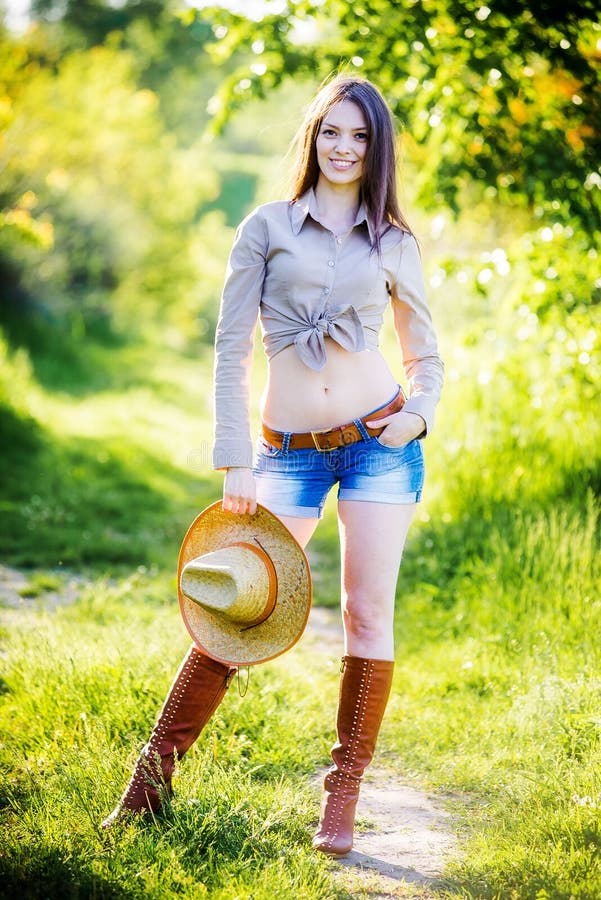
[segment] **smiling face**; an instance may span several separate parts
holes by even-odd
[[[315,146],[320,173],[320,180],[324,178],[333,185],[340,186],[353,184],[361,179],[363,171],[363,163],[367,150],[369,137],[366,120],[360,107],[352,101],[346,100],[335,104],[324,117],[316,139]]]

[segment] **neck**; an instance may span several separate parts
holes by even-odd
[[[319,213],[326,221],[341,224],[350,227],[354,223],[359,206],[359,182],[347,185],[334,185],[320,178],[314,191]]]

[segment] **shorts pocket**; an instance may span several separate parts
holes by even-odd
[[[270,458],[274,458],[282,454],[284,452],[280,448],[276,447],[268,442],[262,437],[258,437],[256,445],[256,453]]]
[[[413,441],[409,441],[408,443],[397,446],[393,446],[387,445],[381,442],[378,436],[374,436],[373,440],[378,447],[385,451],[393,453],[398,453],[405,452],[413,443]]]

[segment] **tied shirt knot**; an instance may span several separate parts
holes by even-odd
[[[351,352],[361,351],[366,347],[362,324],[355,308],[350,303],[326,309],[312,317],[309,327],[305,328],[296,335],[294,342],[298,353],[303,363],[312,369],[318,371],[322,369],[326,362],[326,353],[325,340],[326,336],[335,341],[344,349]]]

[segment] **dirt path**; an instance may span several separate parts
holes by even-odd
[[[40,603],[45,609],[50,610],[54,609],[58,606],[72,603],[76,601],[85,583],[83,578],[73,573],[63,573],[57,574],[55,579],[56,587],[48,586],[52,583],[47,580],[40,585],[36,585],[34,572],[27,576],[19,570],[0,563],[0,607],[14,609],[33,608]]]
[[[457,848],[457,840],[452,830],[450,814],[442,808],[441,800],[406,784],[376,762],[366,773],[357,810],[357,825],[354,850],[346,857],[331,864],[337,869],[340,882],[353,894],[373,900],[388,898],[432,898],[439,896],[440,878],[447,856]],[[305,639],[316,650],[342,655],[342,640],[339,615],[328,609],[316,607],[312,610]],[[320,790],[321,774],[315,777],[316,792]]]

